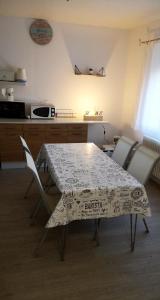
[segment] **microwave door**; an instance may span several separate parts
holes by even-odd
[[[49,107],[41,107],[34,109],[34,112],[33,110],[34,115],[36,115],[38,117],[43,117],[41,118],[45,117],[43,118],[47,117],[45,118],[49,117]]]
[[[0,118],[15,118],[19,119],[26,118],[25,113],[25,103],[23,102],[19,102],[13,101],[15,102],[7,101],[0,101]]]

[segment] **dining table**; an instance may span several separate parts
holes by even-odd
[[[60,197],[55,209],[49,218],[46,224],[46,228],[50,228],[62,225],[65,225],[75,220],[99,219],[115,217],[125,215],[138,214],[144,217],[151,216],[150,204],[146,192],[145,187],[111,158],[104,153],[100,148],[93,143],[62,143],[60,144],[43,144],[39,153],[38,159],[42,160],[45,159],[48,167],[49,174],[60,192]]]

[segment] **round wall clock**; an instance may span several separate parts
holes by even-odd
[[[44,45],[48,44],[51,40],[53,36],[53,32],[52,28],[47,21],[41,19],[37,19],[31,24],[30,29],[30,35],[33,41],[40,45]]]

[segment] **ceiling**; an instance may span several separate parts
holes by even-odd
[[[160,20],[160,0],[68,0],[70,1],[64,0],[0,0],[0,15],[9,16],[17,16],[26,17],[41,18],[53,20],[59,22],[63,22],[90,25],[111,27],[114,28],[130,29],[148,24],[154,21]]]

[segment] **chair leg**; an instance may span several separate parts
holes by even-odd
[[[46,166],[46,162],[44,158],[43,160],[42,160],[38,162],[36,162],[36,167],[38,172],[39,171],[43,163],[45,167]]]
[[[143,222],[145,226],[146,230],[146,233],[149,233],[149,228],[145,219],[146,218],[143,218]]]
[[[24,196],[25,200],[28,196],[29,190],[30,190],[33,183],[35,179],[34,180],[34,176],[28,186]]]
[[[43,170],[45,174],[46,171],[46,169],[48,173],[48,168],[47,163],[45,159],[39,161],[37,161],[36,166],[38,171],[43,164]]]
[[[48,174],[48,166],[45,160],[44,163],[44,173],[47,172]]]
[[[33,211],[30,216],[31,220],[31,223],[29,224],[33,225],[34,224],[34,220],[38,213],[41,205],[41,200],[39,200],[36,204]]]
[[[55,184],[52,179],[50,174],[49,174],[45,184],[45,191],[48,192],[51,187],[54,186],[55,186]],[[50,182],[51,180],[51,184]]]
[[[45,183],[45,188],[47,188],[51,179],[51,178],[50,174],[49,174],[47,179]]]
[[[134,227],[134,233],[133,230],[132,226],[133,228],[132,223],[132,213],[131,215],[131,226],[132,230],[131,235],[131,250],[133,253],[135,246],[136,236],[137,224],[137,220],[138,216],[136,213]]]
[[[133,234],[133,219],[132,221],[133,217],[131,213],[130,216],[130,246],[132,250],[132,246]]]
[[[62,226],[62,237],[61,241],[60,254],[60,260],[63,261],[64,261],[64,255],[66,243],[66,239],[67,225],[63,225],[65,226]]]
[[[93,238],[93,240],[97,241],[96,242],[96,246],[99,246],[100,245],[99,236],[99,232],[100,222],[101,220],[100,219],[96,219],[95,222],[95,230]]]
[[[42,246],[47,236],[49,229],[48,227],[46,230],[46,227],[42,236],[35,249],[34,250],[33,254],[36,258],[39,254],[39,250]]]
[[[32,219],[34,215],[38,205],[39,205],[40,200],[38,200],[35,205],[33,209],[32,210],[31,214],[30,215],[31,220]]]

